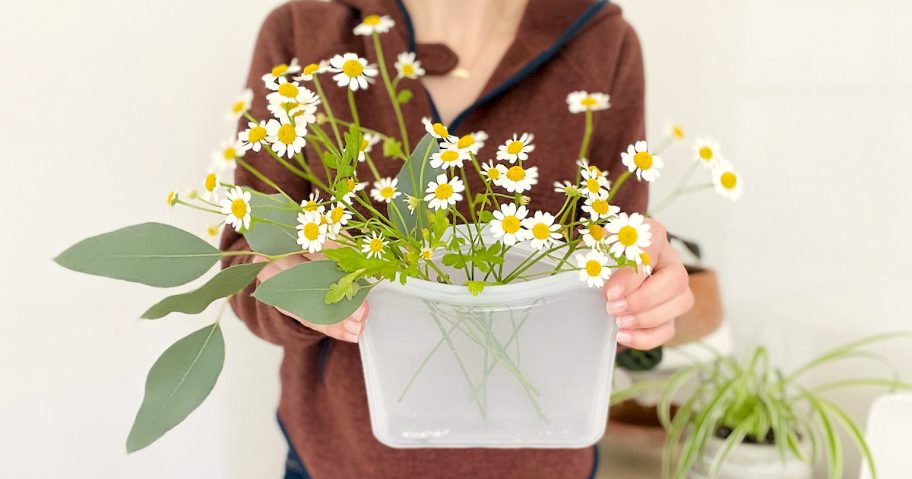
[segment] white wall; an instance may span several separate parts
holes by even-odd
[[[274,424],[279,351],[252,336],[233,317],[223,321],[228,353],[224,372],[211,397],[191,418],[149,449],[126,457],[122,444],[141,398],[145,371],[171,342],[214,319],[214,313],[145,323],[136,319],[145,306],[157,301],[164,292],[63,271],[49,258],[79,238],[141,220],[167,221],[203,232],[206,225],[192,212],[164,208],[164,193],[195,181],[208,163],[211,149],[231,128],[222,122],[223,109],[243,82],[257,25],[276,2],[136,2],[3,2],[0,20],[0,161],[3,167],[0,250],[5,256],[0,286],[0,477],[46,478],[65,473],[72,477],[279,477],[285,448]],[[746,178],[743,201],[731,206],[709,195],[682,202],[663,217],[673,230],[703,242],[710,263],[721,271],[728,315],[741,345],[763,341],[783,365],[792,365],[840,341],[877,331],[910,327],[911,259],[906,243],[912,231],[907,179],[912,171],[912,71],[910,7],[899,0],[873,0],[862,5],[822,1],[658,0],[628,3],[625,11],[640,33],[648,64],[650,130],[657,135],[667,115],[675,116],[694,132],[712,132]],[[893,345],[882,350],[897,364],[912,372],[912,348]],[[861,417],[871,397],[870,393],[836,396]],[[687,164],[686,152],[666,157],[669,178]],[[656,186],[657,196],[669,188],[668,182]],[[848,369],[828,373],[844,377]]]

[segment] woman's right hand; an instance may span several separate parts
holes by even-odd
[[[366,301],[347,318],[338,323],[329,325],[315,324],[288,311],[280,308],[275,308],[280,312],[296,320],[306,327],[322,333],[334,339],[356,343],[364,327],[364,322],[368,314],[368,306]],[[264,282],[277,274],[298,264],[316,259],[320,259],[322,255],[317,254],[313,255],[293,255],[273,262],[265,266],[257,276],[258,282]],[[253,262],[264,262],[268,260],[260,256],[256,256]]]

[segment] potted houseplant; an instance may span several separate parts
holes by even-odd
[[[829,350],[792,371],[784,371],[770,365],[767,350],[760,345],[742,360],[716,353],[715,362],[697,364],[680,370],[666,380],[640,383],[614,394],[612,402],[622,401],[649,390],[659,391],[659,417],[667,432],[663,447],[662,469],[664,478],[806,479],[811,477],[813,464],[826,462],[830,478],[842,478],[842,444],[836,429],[843,429],[867,461],[872,477],[877,477],[875,463],[860,427],[844,409],[825,396],[827,392],[839,389],[862,387],[878,387],[886,389],[910,389],[912,385],[901,381],[896,371],[889,377],[874,376],[844,379],[820,385],[807,385],[801,380],[808,371],[853,358],[871,358],[883,363],[883,359],[863,348],[885,340],[912,337],[912,333],[901,332],[866,337]]]

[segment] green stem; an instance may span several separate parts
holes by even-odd
[[[336,125],[336,118],[333,113],[330,105],[319,81],[317,75],[313,75],[313,81],[314,85],[324,107],[324,109],[329,119],[338,145],[340,149],[344,147],[338,128]]]
[[[394,111],[399,127],[406,156],[410,155],[410,147],[407,130],[401,110],[400,106],[396,97],[395,89],[390,80],[385,61],[378,33],[374,32],[372,36],[374,45],[376,51],[380,72]]]

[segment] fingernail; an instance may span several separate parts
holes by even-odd
[[[606,292],[606,297],[608,301],[614,301],[621,298],[623,291],[623,285],[617,284],[609,288]]]
[[[360,322],[353,319],[346,319],[343,325],[346,330],[353,335],[357,335],[360,331],[362,326]]]
[[[609,313],[613,314],[617,314],[622,312],[626,310],[627,306],[627,300],[619,300],[611,302],[607,305],[607,309]]]
[[[629,316],[620,316],[616,318],[616,323],[618,327],[622,329],[626,329],[635,326],[636,322],[636,318],[628,315]]]
[[[621,331],[622,332],[618,332],[617,337],[617,342],[620,343],[624,344],[628,344],[633,341],[632,340],[632,335],[629,333]]]

